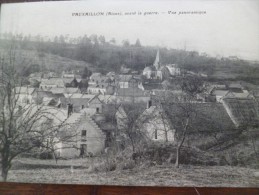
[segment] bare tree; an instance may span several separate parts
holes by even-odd
[[[21,154],[28,152],[35,148],[50,148],[54,151],[54,145],[62,140],[53,138],[58,138],[58,133],[61,127],[65,125],[66,119],[62,121],[56,115],[57,111],[53,112],[56,108],[51,108],[40,105],[29,103],[28,102],[22,103],[19,100],[19,91],[21,88],[21,81],[16,71],[16,55],[15,51],[11,49],[8,56],[4,58],[2,58],[1,63],[0,104],[0,136],[1,174],[3,181],[7,181],[8,172],[11,167],[13,159],[14,159]],[[51,145],[47,140],[50,139],[55,140]],[[71,135],[62,137],[67,141]]]
[[[185,76],[178,80],[178,84],[182,92],[183,92],[182,97],[176,97],[178,98],[173,97],[172,98],[173,94],[168,96],[160,97],[159,102],[163,109],[164,115],[168,116],[170,127],[174,132],[175,138],[174,140],[176,144],[176,158],[175,165],[178,169],[179,165],[179,162],[181,150],[188,135],[195,130],[194,123],[198,116],[197,107],[194,103],[196,95],[201,92],[203,88],[202,81],[200,78],[192,76]]]

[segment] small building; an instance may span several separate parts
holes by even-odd
[[[229,93],[229,90],[213,90],[212,95],[213,96],[214,96],[216,101],[218,102],[222,102],[223,98]]]
[[[144,90],[141,79],[138,77],[134,75],[135,76],[131,75],[118,75],[115,79],[116,86],[121,89],[124,88],[138,88]]]

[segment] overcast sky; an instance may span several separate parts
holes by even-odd
[[[169,48],[183,49],[185,45],[187,50],[194,50],[207,53],[214,56],[218,55],[225,56],[236,56],[247,59],[259,60],[259,0],[243,0],[239,1],[229,0],[203,0],[189,1],[145,0],[132,1],[114,0],[87,0],[89,1],[63,2],[43,2],[29,3],[3,4],[1,8],[1,20],[0,27],[1,33],[8,32],[36,35],[53,36],[62,34],[64,35],[68,34],[72,37],[95,34],[100,35],[104,35],[107,41],[114,37],[120,43],[123,39],[127,39],[134,44],[138,37],[143,45],[165,46]],[[135,12],[159,12],[159,15],[109,16],[72,16],[72,13],[101,12]],[[178,15],[178,11],[206,11],[206,14],[192,14]],[[177,15],[169,15],[167,11],[176,11]]]

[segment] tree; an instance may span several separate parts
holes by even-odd
[[[145,140],[146,136],[145,137],[145,132],[142,131],[142,123],[144,123],[149,119],[147,119],[149,116],[142,117],[140,121],[140,118],[145,108],[141,107],[142,104],[134,103],[135,102],[131,103],[127,103],[121,104],[117,111],[116,116],[117,114],[117,121],[118,129],[121,130],[122,134],[124,134],[126,139],[125,141],[129,143],[132,149],[132,153],[136,152],[138,146],[141,142]]]
[[[130,45],[130,44],[129,40],[123,40],[122,43],[123,47],[129,47]]]
[[[60,121],[56,116],[57,111],[53,112],[56,108],[52,108],[52,113],[49,107],[47,107],[35,104],[21,103],[20,98],[21,82],[15,69],[16,65],[15,50],[11,49],[8,56],[2,59],[1,63],[0,102],[0,140],[1,170],[1,174],[3,181],[7,181],[8,172],[12,165],[12,161],[21,154],[31,151],[35,148],[45,148],[54,152],[54,147],[58,142],[62,141],[61,139],[57,139],[60,128],[65,124],[66,120]],[[63,140],[68,140],[71,135],[62,137]],[[51,145],[47,140],[53,140]]]
[[[139,39],[137,39],[135,45],[137,47],[141,47],[141,44]]]
[[[189,134],[196,130],[195,122],[200,115],[196,105],[192,102],[195,100],[197,93],[200,93],[202,90],[202,86],[203,86],[201,78],[190,76],[186,76],[179,79],[178,84],[181,89],[183,93],[182,96],[184,97],[180,97],[175,98],[171,95],[163,97],[161,100],[161,96],[159,100],[165,114],[168,118],[170,122],[171,127],[169,128],[174,130],[176,146],[176,158],[175,165],[178,169],[179,165],[179,162],[181,150],[188,135]]]
[[[82,78],[85,79],[91,76],[92,72],[86,67],[85,67],[82,74]]]

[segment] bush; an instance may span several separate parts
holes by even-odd
[[[45,151],[47,152],[43,152],[39,154],[39,158],[42,159],[53,159],[53,153],[49,152]]]
[[[155,164],[162,164],[166,162],[167,163],[174,163],[176,159],[176,146],[173,144],[152,144],[147,147],[144,151],[132,154],[132,158],[133,160],[138,163],[142,162],[149,161]],[[179,160],[181,164],[203,165],[210,165],[208,166],[218,165],[220,160],[207,152],[204,152],[196,148],[182,147],[180,155],[180,160]]]

